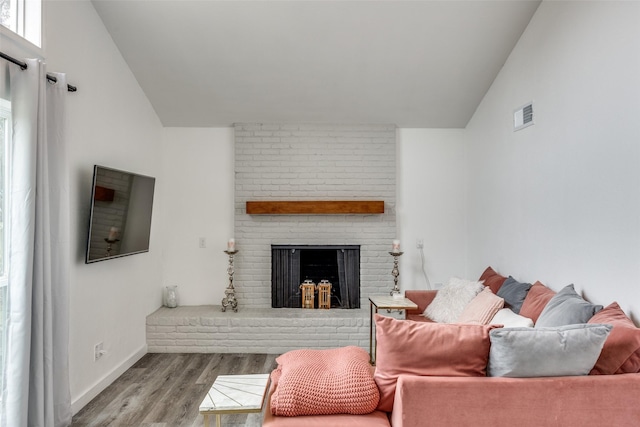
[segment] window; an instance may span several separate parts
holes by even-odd
[[[2,374],[5,360],[6,342],[6,331],[7,311],[8,289],[7,231],[7,223],[8,205],[7,201],[8,195],[8,152],[11,122],[11,116],[10,103],[4,100],[0,99],[0,391],[3,386],[3,379]]]
[[[41,46],[41,4],[42,0],[0,0],[0,24],[5,27],[39,47]]]

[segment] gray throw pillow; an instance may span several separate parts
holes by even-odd
[[[491,345],[487,372],[487,376],[515,377],[542,377],[588,375],[596,362],[612,326],[603,324],[583,324],[581,325],[570,325],[557,328],[509,328],[495,329],[490,332]]]
[[[521,283],[510,276],[505,281],[498,291],[497,295],[505,300],[505,306],[511,309],[514,313],[519,314],[521,308],[525,298],[532,285],[529,283]]]
[[[587,323],[592,316],[603,308],[603,306],[592,304],[583,299],[575,290],[573,284],[570,284],[554,295],[544,308],[535,324],[535,327],[551,327],[575,324]]]

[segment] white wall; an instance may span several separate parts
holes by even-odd
[[[234,197],[233,128],[164,128],[162,136],[163,194],[163,262],[163,286],[178,285],[179,305],[189,305],[220,304],[228,283],[227,267],[229,258],[223,252],[233,232]],[[206,248],[199,248],[199,237],[206,238]]]
[[[557,290],[572,282],[589,300],[606,305],[615,299],[638,320],[640,313],[640,126],[640,2],[543,2],[467,127],[469,170],[469,256],[468,271],[475,273],[490,264],[499,271],[525,281],[539,280]],[[518,132],[512,132],[512,109],[532,100],[534,104],[535,125]]]
[[[424,244],[424,264],[427,275],[433,287],[438,283],[446,283],[451,276],[466,277],[466,180],[467,174],[464,139],[465,131],[460,129],[399,129],[397,149],[397,224],[401,248],[404,254],[400,259],[400,289],[426,289],[427,283],[422,270],[422,259],[420,251],[416,248],[417,239],[422,239]],[[476,278],[481,272],[472,271],[469,278]]]
[[[76,411],[146,351],[145,317],[161,305],[161,258],[162,238],[159,212],[162,204],[163,181],[160,172],[161,125],[148,101],[104,28],[91,3],[86,1],[44,1],[46,56],[49,70],[66,72],[70,83],[78,86],[78,93],[70,94],[68,103],[69,131],[68,137],[71,191],[72,248],[70,335],[70,381],[73,410]],[[86,265],[83,260],[87,236],[93,164],[98,164],[157,177],[150,247],[148,253]],[[107,353],[98,363],[93,360],[93,346],[101,340]]]

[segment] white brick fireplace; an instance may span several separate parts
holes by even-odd
[[[395,194],[396,190],[396,129],[394,125],[342,125],[236,124],[235,129],[235,237],[240,253],[234,257],[236,292],[240,308],[271,308],[271,245],[361,245],[361,307],[368,308],[368,294],[385,293],[390,289],[392,260],[388,253],[392,241],[396,236]],[[383,200],[386,207],[384,214],[316,215],[248,215],[245,208],[247,201],[276,201],[332,200]]]

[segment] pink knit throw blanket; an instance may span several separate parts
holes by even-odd
[[[321,350],[296,350],[285,353],[276,359],[278,366],[271,374],[272,385],[275,389],[271,396],[271,411],[273,415],[282,416],[343,414],[366,414],[374,411],[377,407],[380,395],[372,373],[368,355],[362,348],[352,346],[337,349]]]

